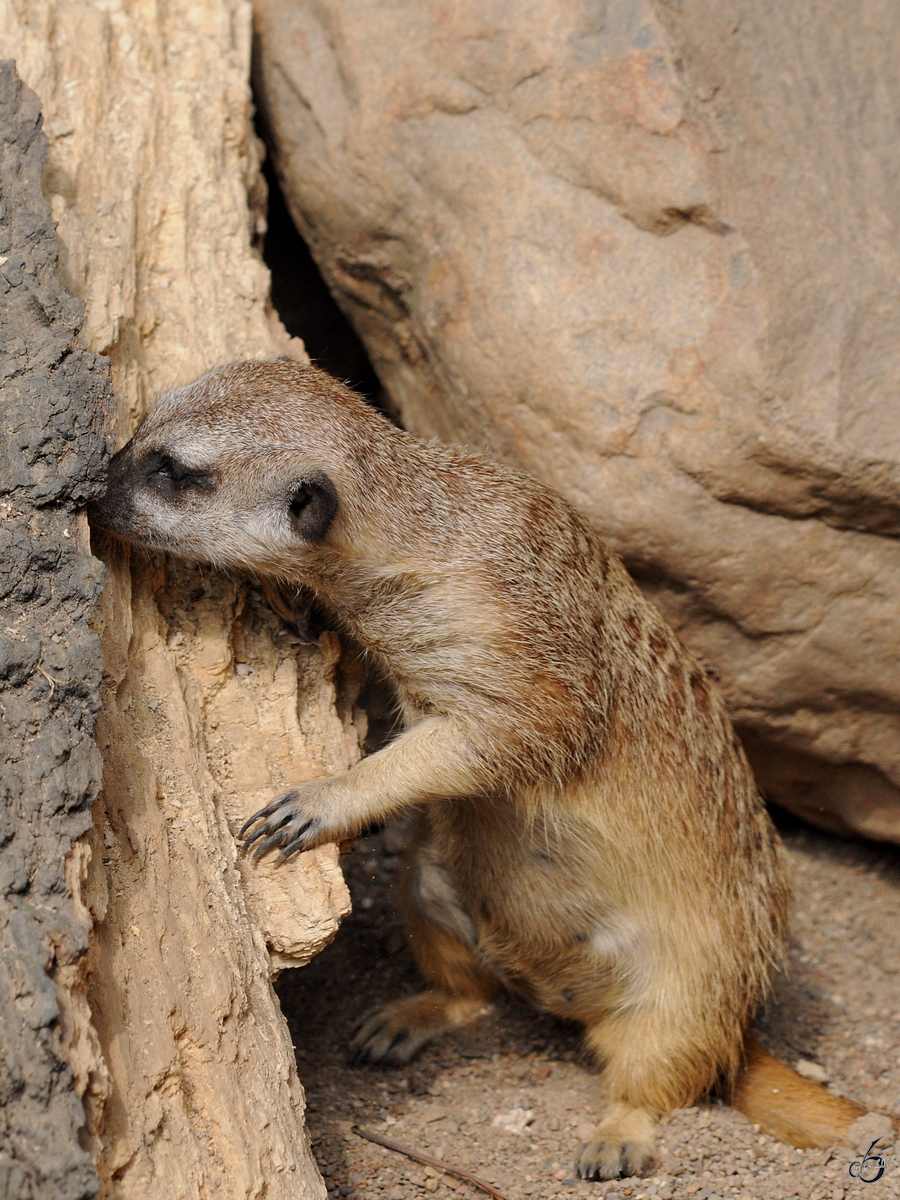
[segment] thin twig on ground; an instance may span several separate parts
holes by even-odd
[[[365,1139],[401,1154],[424,1165],[431,1166],[447,1174],[458,1178],[483,1191],[498,1200],[508,1200],[499,1190],[465,1170],[451,1166],[391,1139],[384,1137],[369,1130],[352,1125],[352,1132]]]

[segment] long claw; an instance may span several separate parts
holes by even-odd
[[[360,1033],[362,1029],[372,1018],[372,1012],[370,1008],[361,1015],[351,1028],[351,1034],[353,1038]],[[385,1017],[372,1032],[377,1033],[386,1024],[387,1018]]]
[[[252,845],[260,838],[269,832],[267,824],[262,824],[253,834],[244,839],[241,849],[243,853],[247,853]]]
[[[278,802],[268,805],[258,811],[247,820],[238,832],[238,838],[241,839],[249,828],[256,822],[274,812]]]
[[[272,819],[268,820],[257,830],[245,840],[242,848],[245,853],[262,835],[282,830],[284,826],[292,820],[296,814],[288,808],[282,815],[277,824],[272,822]]]
[[[377,1021],[367,1032],[367,1040],[372,1038],[384,1029],[388,1022],[388,1017],[382,1019]],[[361,1032],[362,1028],[371,1018],[371,1013],[361,1022],[357,1032]]]
[[[313,823],[310,821],[304,824],[299,832],[299,836],[282,849],[275,863],[276,867],[300,849],[305,839],[305,835]]]
[[[350,1065],[361,1065],[369,1060],[369,1043],[387,1024],[388,1018],[384,1017],[380,1020],[369,1011],[360,1019],[353,1031],[354,1035],[348,1050],[348,1061]],[[365,1030],[365,1037],[361,1036]]]
[[[388,1053],[410,1037],[409,1030],[404,1028],[399,1030],[392,1039],[387,1049]]]
[[[273,849],[280,844],[281,836],[281,832],[279,831],[266,838],[257,848],[253,855],[253,862],[259,862],[268,853]]]

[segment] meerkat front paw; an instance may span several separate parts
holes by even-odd
[[[592,1137],[580,1147],[574,1168],[579,1178],[590,1180],[609,1180],[622,1177],[641,1176],[650,1170],[656,1159],[655,1122],[652,1116],[642,1109],[630,1109],[624,1106],[616,1106],[596,1128]]]
[[[366,1015],[358,1026],[349,1048],[349,1059],[352,1064],[372,1063],[402,1065],[410,1061],[423,1045],[451,1029],[463,1026],[490,1010],[484,999],[450,995],[433,989],[393,1002]]]
[[[348,1049],[348,1059],[352,1065],[371,1064],[402,1065],[410,1061],[420,1048],[440,1031],[417,1020],[418,1015],[408,1001],[396,1002],[368,1013],[356,1031]]]
[[[323,782],[313,782],[288,790],[248,819],[238,833],[238,838],[243,840],[242,850],[246,853],[255,846],[253,857],[256,862],[276,848],[281,848],[275,865],[294,855],[343,836],[344,831],[335,829],[322,810]]]

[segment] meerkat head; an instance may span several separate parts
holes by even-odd
[[[194,383],[161,396],[131,440],[110,461],[107,494],[88,510],[92,523],[132,542],[167,550],[182,557],[282,576],[301,571],[304,557],[334,536],[346,508],[351,510],[363,471],[367,444],[392,428],[357,396],[322,372],[284,359],[273,362],[239,363],[212,371]]]

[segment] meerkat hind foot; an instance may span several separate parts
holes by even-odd
[[[429,990],[390,1003],[367,1014],[358,1028],[349,1046],[349,1059],[352,1064],[373,1063],[400,1065],[408,1063],[423,1045],[452,1029],[466,1025],[489,1010],[483,999],[453,995],[436,990]]]
[[[641,1176],[649,1172],[656,1160],[656,1121],[647,1111],[617,1104],[607,1113],[590,1138],[579,1150],[575,1165],[576,1176],[588,1180],[609,1180],[624,1177]]]

